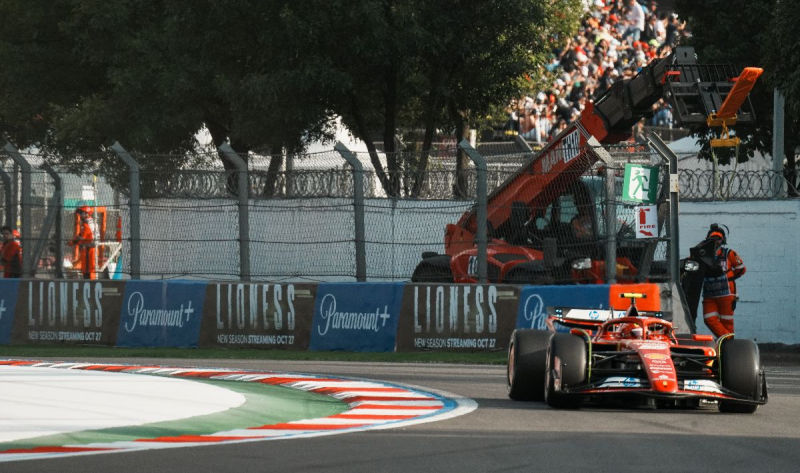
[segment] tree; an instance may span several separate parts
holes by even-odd
[[[96,71],[82,64],[58,26],[59,20],[70,15],[69,3],[62,0],[34,0],[28,1],[0,0],[0,60],[4,65],[0,72],[0,134],[22,145],[38,142],[47,136],[56,115],[53,104],[62,103],[74,103],[96,86]]]
[[[784,147],[786,163],[784,173],[790,186],[790,194],[798,197],[800,185],[798,181],[797,162],[797,152],[800,145],[800,58],[796,52],[800,46],[800,39],[797,34],[797,26],[800,22],[800,3],[784,0],[778,0],[775,5],[772,21],[769,27],[770,35],[764,35],[770,42],[771,47],[766,48],[765,66],[771,71],[770,82],[783,93],[786,99],[785,118],[785,132]]]
[[[580,0],[488,0],[483,2],[402,0],[267,0],[0,0],[0,15],[8,27],[0,31],[0,62],[23,66],[0,70],[2,91],[0,131],[19,146],[35,144],[70,156],[70,164],[79,167],[96,157],[76,152],[102,149],[118,139],[129,150],[147,153],[172,153],[176,158],[161,163],[162,168],[180,166],[183,157],[196,148],[196,131],[206,127],[216,146],[227,141],[240,153],[263,148],[298,150],[310,139],[329,136],[331,122],[337,116],[367,145],[373,166],[388,196],[400,195],[400,173],[405,164],[425,170],[434,130],[445,128],[463,136],[470,121],[498,103],[504,103],[521,91],[520,79],[540,66],[551,35],[570,32],[580,11]],[[393,140],[400,129],[424,129],[426,137],[421,159],[401,164]],[[381,141],[387,154],[385,168],[374,142]],[[275,172],[281,163],[274,157],[269,168]]]
[[[551,2],[544,0],[531,0],[467,2],[458,0],[426,1],[418,0],[396,1],[337,1],[321,0],[317,2],[297,4],[292,8],[292,29],[308,32],[307,42],[301,49],[315,63],[329,67],[328,76],[334,79],[333,89],[326,93],[330,106],[356,136],[365,142],[373,165],[388,196],[399,196],[402,163],[397,160],[395,137],[400,128],[424,130],[421,157],[410,165],[417,171],[425,171],[434,132],[440,128],[454,130],[457,140],[463,137],[468,123],[476,116],[486,113],[492,104],[505,103],[522,90],[521,78],[542,64],[550,36],[575,30],[580,1]],[[381,141],[387,155],[385,170],[374,141]],[[419,193],[419,180],[411,194]]]
[[[282,59],[281,29],[270,27],[280,22],[282,2],[189,0],[44,0],[35,2],[4,0],[0,5],[1,16],[13,26],[0,32],[0,59],[7,63],[18,64],[23,68],[8,68],[0,72],[0,83],[4,91],[1,109],[11,112],[0,115],[0,131],[20,146],[35,144],[70,157],[69,164],[78,169],[87,164],[80,151],[101,149],[118,140],[131,150],[147,153],[173,153],[173,161],[159,163],[162,168],[180,166],[180,157],[197,149],[196,134],[205,126],[217,146],[227,141],[245,156],[250,149],[299,150],[304,140],[326,135],[330,113],[312,92],[309,82],[296,78],[306,70],[299,70],[292,76],[270,67]],[[15,24],[13,12],[25,11],[25,24]],[[26,76],[41,78],[39,82],[26,81]]]
[[[800,65],[798,59],[792,64],[790,55],[779,53],[796,49],[798,45],[796,30],[798,6],[795,2],[768,0],[711,0],[703,2],[688,0],[676,0],[675,7],[678,14],[686,20],[692,35],[689,42],[696,50],[703,63],[727,63],[763,67],[765,72],[751,94],[751,100],[756,112],[757,122],[754,127],[748,128],[736,126],[737,134],[745,138],[738,158],[742,162],[753,156],[755,150],[771,154],[772,144],[773,88],[778,87],[787,94],[785,150],[786,165],[785,170],[791,188],[796,188],[795,154],[800,130],[800,96],[793,84],[800,84],[795,67]],[[708,134],[704,138],[705,157],[709,157],[708,138]],[[723,162],[731,158],[731,154],[721,154]]]
[[[553,39],[569,37],[576,29],[581,11],[580,2],[482,2],[480,7],[472,9],[460,9],[447,2],[432,2],[431,8],[441,8],[441,15],[430,14],[425,17],[434,19],[428,29],[432,36],[429,40],[432,44],[441,43],[440,47],[427,49],[422,55],[425,67],[432,72],[426,75],[429,94],[443,103],[446,122],[454,132],[456,143],[468,137],[469,127],[489,112],[496,104],[507,104],[510,99],[519,97],[529,86],[527,78],[540,73],[551,49]],[[463,174],[466,158],[459,148],[456,164],[457,178],[454,193],[457,198],[467,195]],[[425,134],[420,166],[423,170],[426,166],[435,124],[425,120],[424,124]],[[435,24],[435,18],[446,18],[453,23],[446,37],[439,32],[444,30],[444,25]],[[458,25],[469,25],[464,32]],[[432,118],[432,114],[422,116]],[[414,195],[420,190],[417,186]]]

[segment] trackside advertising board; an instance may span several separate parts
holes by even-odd
[[[609,310],[609,285],[593,285],[565,286],[525,286],[520,293],[516,324],[516,328],[547,330],[546,322],[548,315],[558,308],[577,308],[593,310]]]
[[[21,280],[19,284],[15,319],[11,342],[17,344],[56,343],[113,346],[116,342],[120,311],[125,283],[116,281],[60,280]]]
[[[11,337],[11,333],[15,316],[15,308],[18,296],[17,293],[19,284],[18,280],[6,280],[0,279],[0,344],[9,344]]]
[[[628,292],[646,294],[635,303],[641,311],[661,312],[671,318],[672,297],[668,287],[648,283],[619,285],[532,286],[477,284],[335,283],[276,283],[173,281],[54,280],[0,280],[0,344],[74,344],[131,347],[240,347],[297,350],[332,350],[372,352],[451,351],[489,351],[506,349],[510,335],[515,328],[547,329],[547,316],[559,313],[594,321],[623,315],[630,303]]]
[[[158,281],[127,281],[117,337],[117,346],[124,347],[150,346],[167,347],[197,347],[207,283],[203,282],[177,281],[162,282]]]
[[[317,285],[288,283],[278,284],[248,283],[209,283],[207,289],[199,342],[200,347],[212,346],[307,350],[308,346]]]
[[[310,350],[334,350],[384,352],[394,351],[398,317],[403,296],[404,283],[323,283],[318,286],[311,333]]]
[[[404,292],[403,305],[397,339],[397,351],[485,351],[505,349],[516,322],[519,286],[444,284],[439,285],[421,284],[408,284]]]

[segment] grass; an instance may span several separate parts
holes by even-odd
[[[64,359],[79,358],[170,358],[193,359],[244,359],[327,361],[422,363],[494,364],[506,364],[506,351],[482,352],[423,352],[389,353],[326,351],[307,351],[207,348],[127,348],[69,345],[58,345],[10,345],[0,346],[0,358],[14,357],[31,359],[46,358],[60,358]]]

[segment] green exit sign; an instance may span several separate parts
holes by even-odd
[[[655,166],[649,166],[633,164],[626,164],[624,178],[622,200],[638,203],[649,204],[655,204],[657,197],[659,167]]]

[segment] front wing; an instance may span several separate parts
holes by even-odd
[[[766,380],[763,371],[759,374],[762,386],[760,399],[754,399],[726,388],[720,384],[718,372],[706,365],[711,360],[707,356],[684,353],[673,353],[677,377],[677,390],[670,392],[654,389],[652,383],[659,380],[651,380],[643,370],[636,368],[636,363],[611,363],[617,360],[638,357],[638,351],[627,351],[600,352],[594,351],[588,372],[588,383],[564,388],[561,392],[565,394],[599,398],[609,398],[635,395],[652,398],[670,400],[730,400],[738,403],[764,405],[767,400]]]

